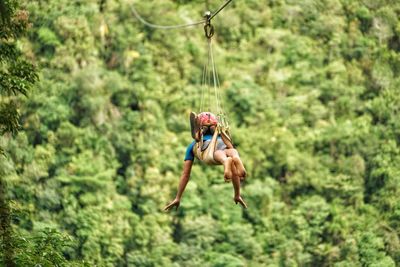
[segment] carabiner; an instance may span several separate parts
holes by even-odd
[[[210,20],[211,14],[211,12],[210,11],[206,11],[204,15],[205,20],[206,19],[204,28],[205,34],[205,35],[209,40],[214,34],[214,28],[212,24],[211,23],[211,18]]]
[[[209,24],[207,24],[204,26],[205,36],[210,39],[214,34],[214,29],[213,25]]]

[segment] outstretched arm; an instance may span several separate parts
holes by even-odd
[[[192,160],[186,160],[184,163],[183,171],[181,176],[178,188],[178,191],[176,196],[174,200],[163,209],[166,211],[167,211],[174,207],[175,205],[176,209],[179,207],[181,198],[188,182],[190,177],[191,170],[193,162]]]

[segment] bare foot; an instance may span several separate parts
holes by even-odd
[[[229,182],[232,178],[232,158],[228,157],[224,162],[224,178],[225,182]]]
[[[234,200],[237,205],[238,203],[242,205],[242,207],[247,209],[247,205],[244,201],[241,196],[237,196],[239,197],[234,197]]]
[[[243,164],[240,158],[238,157],[234,157],[233,160],[234,163],[237,171],[237,173],[240,178],[240,180],[244,180],[244,178],[245,178],[247,174]]]

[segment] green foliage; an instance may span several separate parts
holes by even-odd
[[[26,95],[29,90],[38,77],[33,66],[22,54],[20,50],[18,40],[26,31],[28,27],[28,18],[27,11],[17,10],[18,6],[17,1],[10,1],[2,0],[0,3],[0,139],[7,133],[16,134],[20,127],[19,120],[19,113],[16,99],[18,94]],[[15,239],[11,219],[12,213],[10,209],[10,202],[8,194],[8,186],[7,181],[4,177],[5,172],[1,168],[0,177],[0,246],[1,250],[0,255],[0,264],[7,266],[14,266],[16,252],[14,248]],[[0,145],[0,156],[3,160],[6,155],[2,145]]]
[[[2,103],[0,107],[0,118],[3,123],[0,126],[0,134],[3,135],[8,132],[15,133],[17,130],[19,126],[19,116],[16,105],[13,101],[9,103]]]
[[[68,248],[72,248],[73,244],[71,238],[52,229],[47,228],[35,234],[34,236],[27,238],[20,237],[20,240],[18,240],[17,255],[15,262],[17,266],[24,266],[34,264],[44,266],[90,266],[84,262],[75,262],[66,260],[62,252],[64,250]]]
[[[1,15],[0,26],[0,115],[0,136],[8,132],[15,133],[19,127],[19,115],[15,99],[16,95],[21,94],[26,95],[38,77],[34,67],[25,57],[20,50],[18,40],[21,36],[26,33],[28,26],[28,13],[25,11],[17,10],[17,1],[1,1],[0,6]]]

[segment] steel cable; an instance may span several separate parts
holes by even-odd
[[[162,25],[150,23],[141,16],[134,7],[131,3],[130,8],[133,14],[140,22],[149,27],[159,29],[166,29],[164,30],[171,29],[176,29],[190,27],[200,25],[205,23],[213,18],[229,4],[232,0],[228,0],[215,11],[208,19],[204,19],[196,22],[186,24],[170,25]]]

